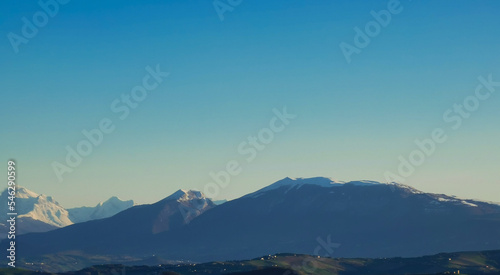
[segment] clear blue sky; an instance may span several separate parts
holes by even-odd
[[[435,127],[443,127],[449,138],[404,182],[424,191],[500,202],[500,144],[500,92],[494,93],[454,132],[442,118],[445,111],[474,93],[480,75],[500,81],[500,1],[400,1],[402,8],[361,53],[352,55],[349,65],[339,47],[340,42],[353,43],[355,27],[363,28],[373,18],[369,11],[387,9],[387,1],[244,1],[220,20],[211,1],[72,1],[59,7],[59,12],[15,53],[7,35],[12,32],[20,35],[24,16],[30,20],[41,8],[36,1],[4,1],[0,16],[0,48],[2,97],[0,151],[4,163],[10,158],[17,160],[19,168],[18,183],[37,192],[54,196],[64,206],[92,205],[113,195],[143,203],[150,203],[165,197],[180,188],[202,190],[211,179],[208,173],[223,170],[228,161],[237,160],[244,169],[218,194],[217,199],[238,197],[285,177],[327,176],[340,180],[366,179],[384,181],[384,171],[397,171],[399,155],[407,156],[415,149],[414,138],[428,138]],[[67,145],[74,147],[83,137],[81,130],[95,128],[104,117],[112,119],[116,129],[77,167],[59,183],[51,165],[55,161],[64,163]],[[171,74],[123,121],[109,109],[111,102],[141,83],[146,67],[157,65]],[[250,164],[238,152],[238,145],[267,125],[274,115],[272,109],[284,107],[297,116]]]

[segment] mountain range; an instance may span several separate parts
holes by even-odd
[[[18,212],[16,234],[20,235],[32,232],[45,232],[77,223],[95,219],[100,219],[110,217],[133,206],[135,202],[131,201],[123,201],[114,197],[93,207],[85,207],[66,209],[59,204],[53,197],[38,194],[22,186],[17,186],[16,191],[16,212]],[[0,215],[0,239],[6,238],[8,229],[4,222],[8,219],[7,215],[8,211],[7,209],[8,193],[6,188],[0,195],[0,204],[3,210]]]
[[[423,192],[402,184],[387,184],[370,181],[337,182],[327,178],[286,178],[253,193],[218,205],[198,191],[180,190],[154,204],[133,206],[111,217],[74,224],[55,230],[43,233],[32,233],[19,236],[17,242],[18,248],[29,267],[33,267],[38,262],[50,263],[62,270],[77,270],[90,265],[103,263],[140,262],[155,258],[181,262],[200,262],[238,260],[279,253],[296,253],[330,257],[373,258],[398,257],[415,257],[445,252],[491,250],[500,248],[500,205],[492,203]]]

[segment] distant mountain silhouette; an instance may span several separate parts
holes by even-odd
[[[106,218],[110,217],[135,205],[132,200],[124,201],[115,196],[104,202],[99,203],[94,207],[81,207],[68,209],[69,217],[73,223],[78,223],[87,221],[92,220]]]

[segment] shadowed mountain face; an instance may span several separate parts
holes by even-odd
[[[81,251],[93,254],[101,253],[122,255],[123,253],[128,254],[152,255],[141,247],[155,241],[153,237],[157,234],[181,228],[196,216],[215,206],[213,202],[197,191],[186,191],[180,190],[172,195],[154,204],[135,206],[106,219],[94,220],[69,226],[53,231],[40,234],[28,234],[18,239],[18,249],[25,249],[22,256],[37,255],[66,251]]]
[[[440,195],[424,193],[407,186],[394,184],[382,184],[366,181],[339,183],[324,178],[302,179],[287,179],[235,200],[216,206],[199,192],[180,191],[156,204],[132,207],[110,218],[78,224],[44,234],[29,234],[19,238],[18,247],[28,256],[67,251],[80,251],[93,254],[148,256],[159,255],[165,259],[203,261],[241,259],[283,252],[287,252],[337,257],[372,257],[417,256],[453,251],[500,249],[500,206],[492,204]]]
[[[450,196],[423,193],[404,185],[377,184],[370,182],[333,183],[327,186],[323,178],[299,180],[286,179],[254,193],[224,204],[200,216],[180,232],[164,236],[160,243],[169,244],[174,250],[166,249],[162,251],[168,258],[178,257],[199,260],[199,261],[248,258],[260,255],[288,252],[337,257],[373,257],[418,256],[449,251],[500,249],[500,206],[488,203],[457,199]]]
[[[38,220],[35,220],[29,217],[22,217],[17,219],[16,226],[17,224],[16,230],[16,234],[19,235],[35,232],[45,232],[57,229],[58,227],[54,226]],[[8,224],[0,223],[0,239],[4,239],[8,237],[8,233],[10,230]]]

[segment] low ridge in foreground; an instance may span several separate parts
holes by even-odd
[[[320,274],[337,275],[378,274],[391,275],[414,274],[426,275],[443,274],[500,274],[500,250],[494,251],[447,253],[414,258],[388,258],[384,259],[348,258],[323,258],[316,256],[289,254],[270,255],[246,261],[212,262],[201,264],[179,264],[147,266],[105,265],[94,266],[77,271],[56,274],[78,275],[97,274],[124,274],[128,275],[151,274],[175,274],[186,275],[197,274],[201,275],[206,274],[216,275],[221,274],[232,274],[299,275]],[[57,273],[42,273],[25,270],[0,269],[0,274],[21,274],[28,275],[53,274]]]

